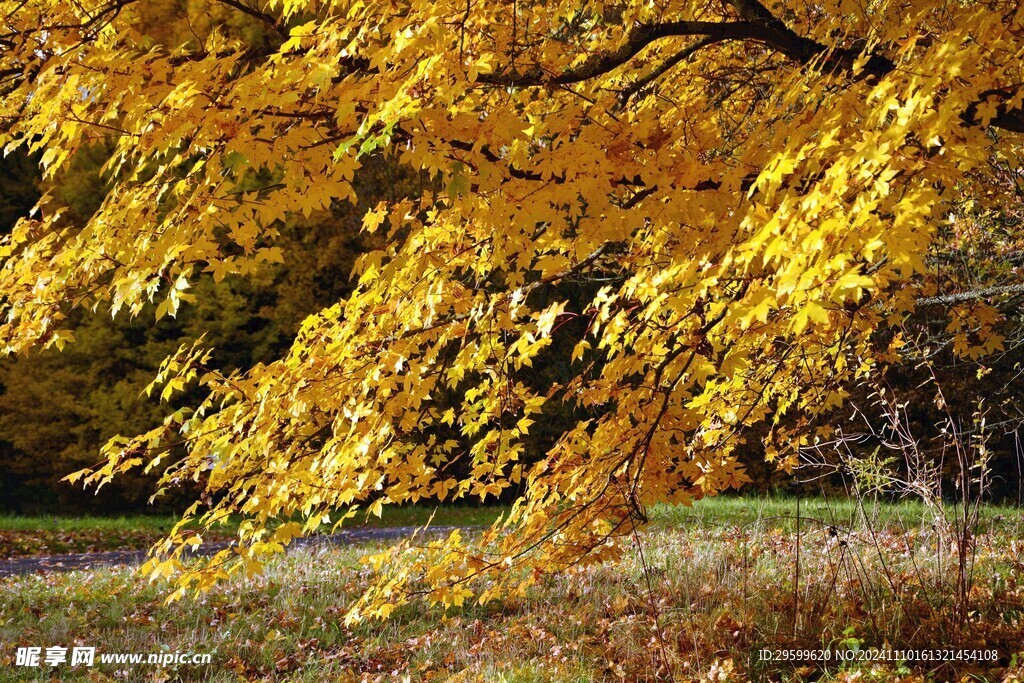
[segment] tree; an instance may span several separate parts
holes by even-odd
[[[115,434],[144,432],[162,423],[165,408],[142,394],[163,360],[184,342],[191,343],[201,336],[216,349],[214,360],[220,369],[246,368],[278,357],[287,347],[304,317],[351,291],[348,275],[355,257],[367,249],[358,232],[358,207],[342,206],[339,210],[284,224],[279,244],[289,261],[264,270],[255,278],[232,277],[215,287],[208,273],[193,284],[198,303],[173,319],[167,316],[153,326],[151,309],[135,318],[84,315],[74,311],[65,325],[74,332],[77,342],[60,352],[54,348],[36,354],[0,359],[0,485],[3,489],[0,507],[20,512],[103,512],[145,509],[161,470],[123,477],[101,497],[61,481],[67,474],[95,463],[102,444]],[[100,206],[107,191],[99,172],[110,153],[102,147],[80,148],[68,166],[46,186],[74,225],[84,223]],[[9,165],[9,180],[0,189],[0,206],[11,206],[11,220],[0,223],[0,230],[7,232],[18,217],[28,215],[40,193],[29,193],[38,178],[37,167],[15,157]],[[181,487],[156,501],[167,511],[182,510],[195,499],[196,487]],[[363,192],[384,196],[379,188],[384,177],[367,176]],[[178,397],[175,408],[203,397],[196,392]]]
[[[243,372],[219,373],[200,344],[166,360],[157,379],[165,399],[197,380],[209,393],[193,410],[175,410],[158,430],[108,443],[108,462],[85,478],[99,484],[180,444],[189,452],[165,477],[205,480],[205,522],[243,513],[239,547],[181,575],[178,595],[245,566],[323,522],[409,500],[496,496],[513,486],[520,491],[509,517],[472,543],[456,534],[425,549],[400,547],[371,560],[383,576],[349,616],[385,615],[415,592],[447,605],[523,589],[543,573],[602,558],[656,501],[687,502],[745,482],[736,452],[749,433],[767,433],[767,458],[787,463],[859,377],[897,358],[901,336],[887,333],[942,281],[925,261],[931,244],[969,229],[963,199],[976,213],[1008,200],[984,179],[991,161],[1020,170],[1024,15],[1016,2],[895,1],[874,3],[731,0],[716,2],[341,2],[209,0],[210,13],[241,13],[266,25],[265,40],[252,42],[227,23],[180,47],[158,48],[130,22],[146,3],[102,0],[87,7],[62,0],[3,0],[3,144],[39,150],[46,173],[55,173],[77,147],[98,136],[112,140],[111,191],[85,226],[69,228],[55,211],[20,223],[2,246],[3,347],[11,352],[68,341],[60,323],[75,306],[137,314],[153,299],[159,316],[176,314],[199,273],[248,275],[280,259],[280,222],[354,198],[353,181],[365,160],[379,156],[421,178],[420,191],[404,193],[365,212],[363,228],[383,242],[356,265],[357,288],[349,297],[307,318],[283,357]],[[527,461],[524,444],[536,418],[568,404],[576,418],[541,457]],[[566,381],[535,382],[530,366],[566,346],[577,371]],[[1002,343],[991,315],[973,321],[968,310],[963,324],[978,331],[960,351],[990,353]],[[173,535],[148,567],[158,574],[174,574],[192,533]],[[565,296],[561,287],[583,280],[596,284],[586,302]]]
[[[241,368],[277,357],[286,348],[305,315],[335,301],[352,288],[348,276],[354,257],[366,250],[365,238],[358,234],[359,206],[346,205],[285,222],[278,244],[290,262],[267,268],[249,282],[232,276],[215,290],[209,272],[192,285],[199,304],[174,321],[166,317],[153,326],[151,310],[131,319],[102,316],[89,319],[78,310],[64,324],[79,342],[65,354],[53,349],[41,354],[8,358],[0,364],[0,483],[4,491],[3,507],[20,512],[139,510],[150,497],[160,470],[123,478],[100,498],[60,480],[69,473],[96,461],[101,445],[114,434],[143,432],[161,423],[164,408],[139,396],[165,357],[183,342],[190,343],[201,335],[217,349],[214,358],[220,368]],[[96,142],[79,146],[60,169],[40,184],[38,154],[31,158],[17,150],[0,160],[0,233],[7,234],[18,218],[29,214],[43,190],[53,196],[48,207],[77,229],[99,209],[110,187],[100,171],[112,154],[112,145],[101,136]],[[155,0],[128,18],[132,28],[144,34],[146,46],[196,45],[218,25],[244,38],[251,47],[265,45],[266,24],[225,5],[187,14],[176,0]],[[372,202],[394,188],[395,180],[379,170],[364,175],[361,191]],[[181,511],[196,494],[193,487],[180,487],[175,496],[161,496],[160,505]],[[178,398],[179,403],[197,399],[198,393]]]

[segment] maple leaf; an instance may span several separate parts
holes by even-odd
[[[657,501],[690,502],[748,481],[736,454],[744,435],[766,425],[773,455],[807,438],[778,428],[783,418],[809,418],[835,406],[838,387],[885,358],[874,344],[879,327],[913,309],[908,288],[935,276],[926,258],[959,197],[992,206],[1007,198],[986,186],[981,172],[992,159],[1021,159],[1020,60],[1024,13],[962,2],[850,3],[667,2],[653,15],[647,2],[627,0],[614,8],[565,0],[508,5],[441,0],[394,3],[196,2],[184,7],[218,24],[189,49],[155,43],[135,25],[148,3],[0,0],[4,23],[0,64],[0,146],[38,150],[48,175],[56,174],[85,143],[104,137],[112,147],[106,200],[83,225],[70,228],[44,198],[42,217],[20,222],[0,245],[0,345],[8,352],[73,341],[60,327],[68,307],[106,303],[135,315],[157,300],[157,315],[177,313],[198,273],[251,275],[279,259],[277,222],[359,199],[353,181],[368,156],[383,157],[423,182],[366,212],[363,230],[386,232],[386,244],[360,261],[354,294],[304,321],[291,350],[276,361],[224,375],[209,367],[209,351],[194,345],[167,359],[157,380],[165,400],[200,381],[205,397],[152,432],[108,443],[105,462],[81,478],[101,485],[174,444],[186,453],[160,484],[191,478],[204,483],[204,527],[235,514],[244,517],[233,556],[186,568],[179,560],[197,535],[179,525],[148,568],[154,576],[178,575],[178,597],[234,571],[258,572],[259,560],[336,513],[342,518],[422,498],[488,498],[519,490],[510,514],[476,540],[459,537],[394,548],[373,561],[380,578],[349,615],[385,617],[414,593],[447,605],[463,605],[475,577],[491,579],[485,595],[520,594],[543,573],[615,555],[613,539]],[[978,306],[953,333],[956,352],[974,356],[999,349],[998,317]],[[573,415],[545,453],[526,453],[539,416],[567,414]],[[580,374],[555,380],[537,368],[565,362]],[[236,28],[243,19],[262,26],[260,42]]]

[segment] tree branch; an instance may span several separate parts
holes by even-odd
[[[619,95],[618,107],[622,108],[636,95],[675,66],[690,57],[698,51],[716,42],[711,36],[705,36],[693,44],[671,56],[656,68],[623,90]]]
[[[506,87],[555,87],[586,81],[609,72],[627,63],[649,45],[664,38],[686,36],[700,36],[701,40],[670,58],[653,72],[624,91],[623,103],[672,67],[704,47],[728,40],[750,40],[769,46],[801,66],[820,58],[822,70],[826,72],[850,72],[855,79],[872,77],[881,78],[896,69],[895,63],[884,55],[872,53],[860,64],[857,73],[852,72],[863,54],[859,48],[835,48],[798,34],[776,17],[758,0],[726,0],[740,15],[741,21],[708,22],[684,20],[642,25],[633,30],[618,49],[592,56],[581,65],[558,73],[550,73],[537,66],[521,73],[511,66],[478,77],[478,82]],[[1024,132],[1024,111],[1012,109],[1005,103],[1016,93],[992,91],[986,95],[1003,99],[989,125],[1013,132]],[[978,104],[974,104],[961,116],[966,126],[980,125],[977,114]]]
[[[764,33],[763,42],[773,47],[789,58],[801,64],[806,64],[820,55],[825,55],[824,67],[826,71],[851,70],[861,51],[853,49],[833,49],[812,39],[801,36],[787,26],[770,12],[759,0],[726,0],[744,20],[760,27]],[[863,67],[862,77],[868,75],[880,77],[892,71],[896,66],[889,58],[873,53]]]
[[[491,74],[481,74],[478,78],[479,82],[510,87],[555,86],[566,85],[588,80],[608,72],[626,63],[651,43],[668,37],[691,36],[704,36],[712,42],[749,39],[760,40],[761,29],[755,24],[744,22],[674,21],[662,23],[642,25],[633,31],[619,48],[611,52],[595,55],[578,67],[566,70],[559,74],[551,74],[537,67],[521,73],[510,67]]]
[[[273,16],[248,5],[238,0],[217,0],[220,2],[263,22],[278,33],[283,33],[279,24],[279,20]]]

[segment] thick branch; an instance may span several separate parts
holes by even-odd
[[[828,46],[811,39],[799,35],[771,13],[759,0],[728,0],[729,4],[736,10],[742,19],[760,27],[765,35],[763,41],[791,59],[801,64],[805,64],[820,56],[825,55],[824,65],[825,70],[849,70],[860,55],[859,50],[843,49],[831,50]],[[879,77],[891,72],[895,67],[894,63],[884,56],[872,54],[863,68],[863,74]]]
[[[577,67],[553,74],[536,66],[521,73],[512,68],[500,69],[493,73],[478,76],[481,83],[510,87],[561,86],[586,81],[609,72],[627,63],[649,45],[664,38],[686,36],[702,38],[697,43],[672,57],[649,77],[627,90],[626,100],[670,68],[703,47],[729,40],[747,40],[764,43],[798,64],[807,64],[819,59],[822,70],[828,72],[850,72],[854,78],[874,77],[879,79],[897,68],[892,60],[880,54],[870,54],[854,74],[854,65],[863,57],[859,48],[834,48],[796,33],[775,16],[757,0],[727,0],[743,20],[718,22],[698,21],[675,21],[642,25],[633,30],[618,49],[593,56]],[[1024,112],[1001,103],[989,125],[1013,132],[1024,132]],[[980,125],[974,104],[962,117],[966,125]],[[990,92],[1006,101],[1015,93]]]
[[[728,0],[729,4],[735,9],[743,20],[760,25],[775,35],[775,39],[765,41],[793,60],[804,64],[825,53],[824,66],[826,70],[850,70],[860,55],[859,51],[854,49],[837,50],[830,52],[828,47],[818,42],[798,35],[777,18],[758,0]],[[1011,109],[1006,104],[1016,93],[1006,91],[990,91],[982,94],[982,101],[992,94],[1004,100],[998,106],[996,115],[989,125],[1013,132],[1024,132],[1024,112],[1018,109]],[[878,54],[871,54],[864,65],[861,74],[882,77],[897,68],[891,59]],[[962,117],[965,124],[970,126],[981,125],[977,113],[978,102],[970,106]]]
[[[238,0],[217,0],[220,2],[263,22],[273,30],[282,33],[278,19],[273,16],[248,5]]]
[[[526,87],[543,85],[548,86],[565,85],[585,81],[610,71],[628,62],[648,45],[663,38],[685,36],[703,36],[709,43],[727,40],[760,39],[761,28],[754,24],[747,22],[674,21],[656,24],[645,24],[634,30],[619,48],[611,52],[595,55],[578,67],[566,70],[559,74],[551,74],[539,68],[533,68],[523,73],[507,70],[478,76],[480,82],[497,85]]]
[[[628,62],[651,43],[668,37],[701,36],[700,47],[728,40],[751,40],[768,45],[794,61],[804,64],[823,54],[827,55],[824,65],[827,70],[849,70],[859,55],[855,50],[831,50],[828,46],[800,36],[770,15],[760,4],[749,0],[738,0],[734,4],[745,8],[740,11],[743,21],[723,22],[691,21],[675,21],[653,24],[644,24],[633,30],[622,45],[614,51],[593,56],[580,66],[553,75],[535,67],[523,73],[507,70],[480,76],[480,82],[506,86],[556,86],[585,81],[608,72]],[[864,68],[864,74],[880,76],[892,70],[895,65],[885,57],[872,54]],[[753,6],[760,7],[762,11],[754,10]]]

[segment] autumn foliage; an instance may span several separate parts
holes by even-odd
[[[142,25],[150,0],[1,0],[0,142],[39,151],[46,174],[56,173],[84,145],[101,138],[112,144],[109,193],[85,225],[70,224],[44,200],[0,245],[0,344],[9,353],[72,340],[62,323],[74,307],[132,316],[154,300],[158,317],[177,314],[198,275],[248,275],[282,259],[281,222],[357,198],[353,182],[368,159],[382,159],[413,179],[362,217],[382,246],[358,261],[354,293],[306,319],[286,355],[230,375],[218,371],[201,340],[166,359],[152,389],[165,400],[197,382],[207,397],[144,435],[110,441],[104,463],[82,477],[95,484],[185,449],[163,480],[200,480],[207,494],[190,512],[209,524],[241,512],[240,546],[179,575],[181,594],[244,567],[322,523],[406,501],[515,496],[511,514],[481,536],[402,546],[369,560],[382,577],[349,616],[386,615],[415,593],[448,605],[524,589],[541,574],[606,556],[655,501],[688,502],[744,483],[736,452],[756,427],[771,459],[786,463],[858,378],[899,357],[901,323],[921,298],[944,294],[928,251],[959,239],[1009,199],[988,178],[994,164],[1019,169],[1024,115],[1024,12],[1016,2],[842,1],[580,2],[210,0],[198,9],[210,25],[183,43],[160,43]],[[956,309],[957,353],[978,356],[1000,349],[999,314],[972,299]],[[171,536],[149,567],[156,574],[176,574],[182,551],[202,539],[184,530]],[[544,453],[527,453],[532,428],[553,411],[568,417]],[[564,382],[530,371],[562,349],[574,370]]]

